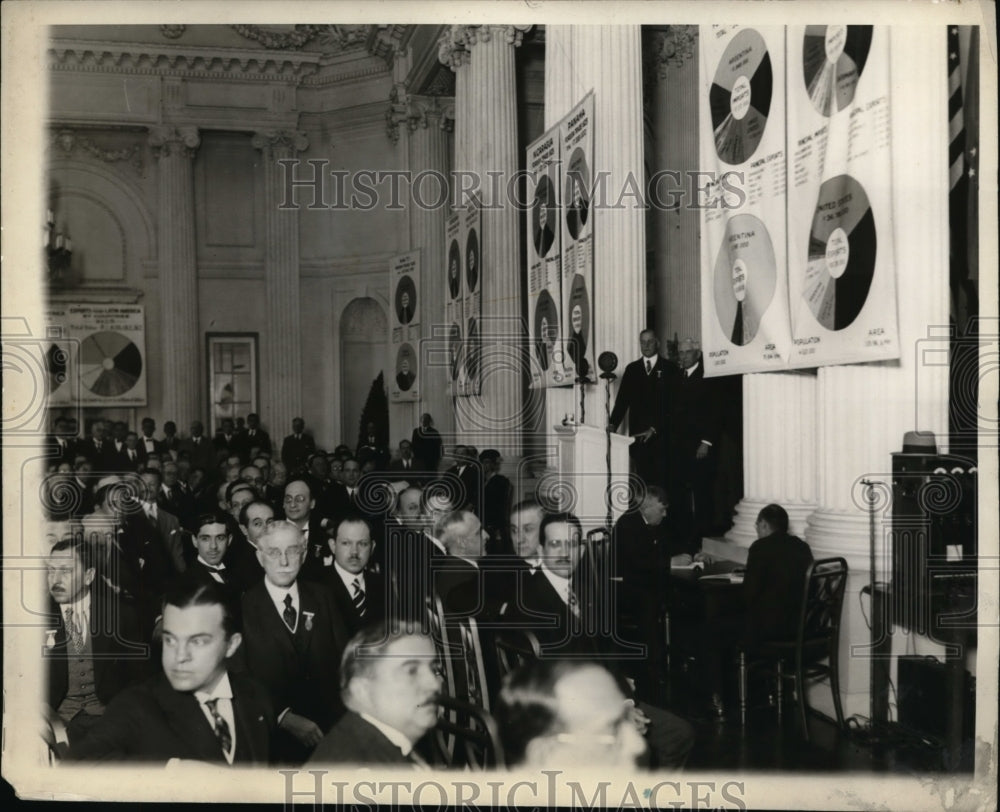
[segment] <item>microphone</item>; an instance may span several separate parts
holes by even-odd
[[[613,380],[617,378],[615,371],[618,365],[618,359],[616,354],[610,351],[605,351],[600,354],[598,358],[598,366],[602,371],[601,378],[607,380]]]

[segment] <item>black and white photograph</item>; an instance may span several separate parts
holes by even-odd
[[[27,0],[2,4],[2,139],[3,789],[8,800],[532,808],[989,810],[997,808],[998,538],[997,42],[993,2],[602,4],[578,2],[416,4],[48,3]]]

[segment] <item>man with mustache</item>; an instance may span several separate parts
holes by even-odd
[[[352,635],[369,625],[381,621],[385,616],[386,594],[382,574],[366,569],[375,545],[368,522],[357,513],[343,518],[336,527],[336,537],[328,542],[334,557],[333,566],[326,569],[327,579],[338,607]]]
[[[438,712],[437,698],[442,689],[442,679],[435,646],[430,638],[395,621],[374,625],[356,635],[346,647],[340,667],[340,680],[343,703],[349,710],[317,746],[309,764],[373,764],[426,766],[429,757],[422,739],[437,724]]]

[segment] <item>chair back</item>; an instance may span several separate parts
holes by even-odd
[[[805,582],[803,603],[799,626],[799,645],[817,644],[822,641],[838,642],[843,601],[846,589],[848,569],[846,560],[842,556],[815,561],[810,565]]]
[[[539,659],[541,655],[540,643],[537,638],[532,632],[522,629],[497,629],[494,634],[494,642],[500,682],[511,672],[525,664]]]
[[[438,595],[432,595],[428,600],[426,606],[426,615],[429,631],[433,640],[442,664],[445,684],[444,688],[449,696],[456,696],[456,681],[453,663],[453,656],[456,650],[446,635],[446,621],[442,603]]]
[[[450,639],[457,643],[454,659],[453,670],[457,691],[464,686],[465,697],[459,697],[489,712],[490,704],[486,679],[486,669],[478,627],[475,618],[446,618],[446,629]]]
[[[613,575],[612,545],[612,535],[604,526],[590,530],[585,536],[585,555],[589,560],[590,570],[593,574],[597,584],[607,584]]]
[[[439,754],[449,768],[461,768],[478,771],[505,767],[505,760],[496,722],[487,710],[447,695],[439,698],[439,704],[444,712],[440,717],[436,726],[434,738]]]

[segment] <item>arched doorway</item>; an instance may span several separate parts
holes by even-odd
[[[382,306],[373,298],[364,297],[354,299],[347,305],[340,319],[341,416],[340,441],[352,446],[356,441],[361,414],[373,380],[384,370],[387,351],[387,316]]]

